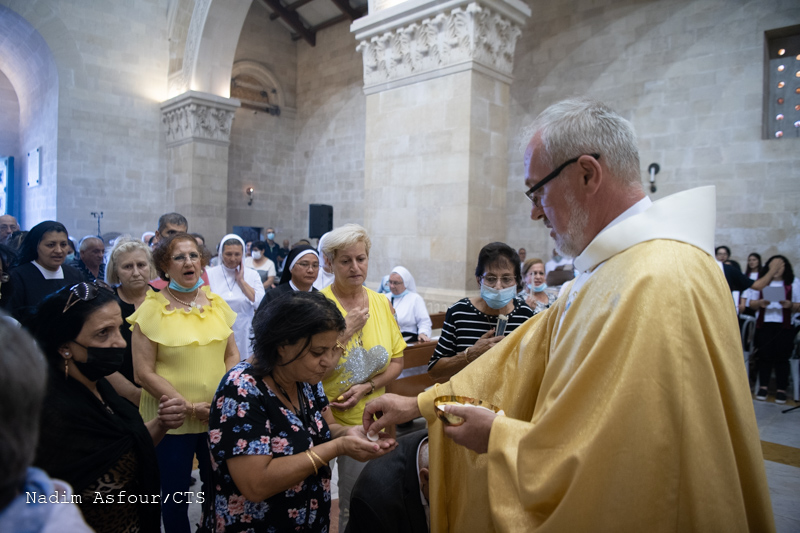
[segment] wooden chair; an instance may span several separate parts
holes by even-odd
[[[446,313],[443,312],[439,313],[431,314],[430,316],[432,323],[432,329],[441,329],[443,326]]]

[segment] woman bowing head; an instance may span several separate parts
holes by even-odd
[[[361,426],[351,427],[343,426],[334,420],[321,384],[322,377],[335,366],[342,353],[336,341],[346,324],[335,305],[319,293],[293,291],[260,309],[254,321],[254,354],[251,360],[238,363],[223,379],[212,403],[209,432],[215,495],[206,494],[205,525],[210,530],[230,532],[249,531],[328,531],[330,518],[330,459],[346,456],[362,461],[385,455],[397,445],[386,433],[375,443],[368,439]]]

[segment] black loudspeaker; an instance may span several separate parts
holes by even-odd
[[[322,204],[309,204],[309,239],[319,238],[326,233],[333,229],[333,206]]]

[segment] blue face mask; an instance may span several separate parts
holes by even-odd
[[[391,298],[394,299],[399,299],[406,295],[409,292],[408,289],[405,289],[404,291],[397,295],[391,293]]]
[[[194,286],[190,288],[186,288],[178,284],[174,279],[169,282],[169,288],[178,292],[185,293],[189,293],[195,291],[205,283],[201,277]]]
[[[516,295],[516,286],[512,286],[504,289],[495,289],[481,284],[481,298],[493,309],[501,309],[510,303]]]
[[[546,283],[542,283],[541,285],[531,287],[529,284],[529,286],[534,292],[538,293],[542,292],[548,287]]]
[[[75,254],[73,253],[71,253],[66,256],[65,263],[68,264],[72,262],[75,258]]]
[[[275,236],[275,234],[273,233],[268,233],[267,236],[268,240],[274,240]]]

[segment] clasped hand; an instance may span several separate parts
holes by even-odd
[[[174,398],[170,399],[167,395],[162,395],[160,399],[157,415],[159,424],[168,429],[177,429],[184,423],[185,419],[184,401],[180,398]]]

